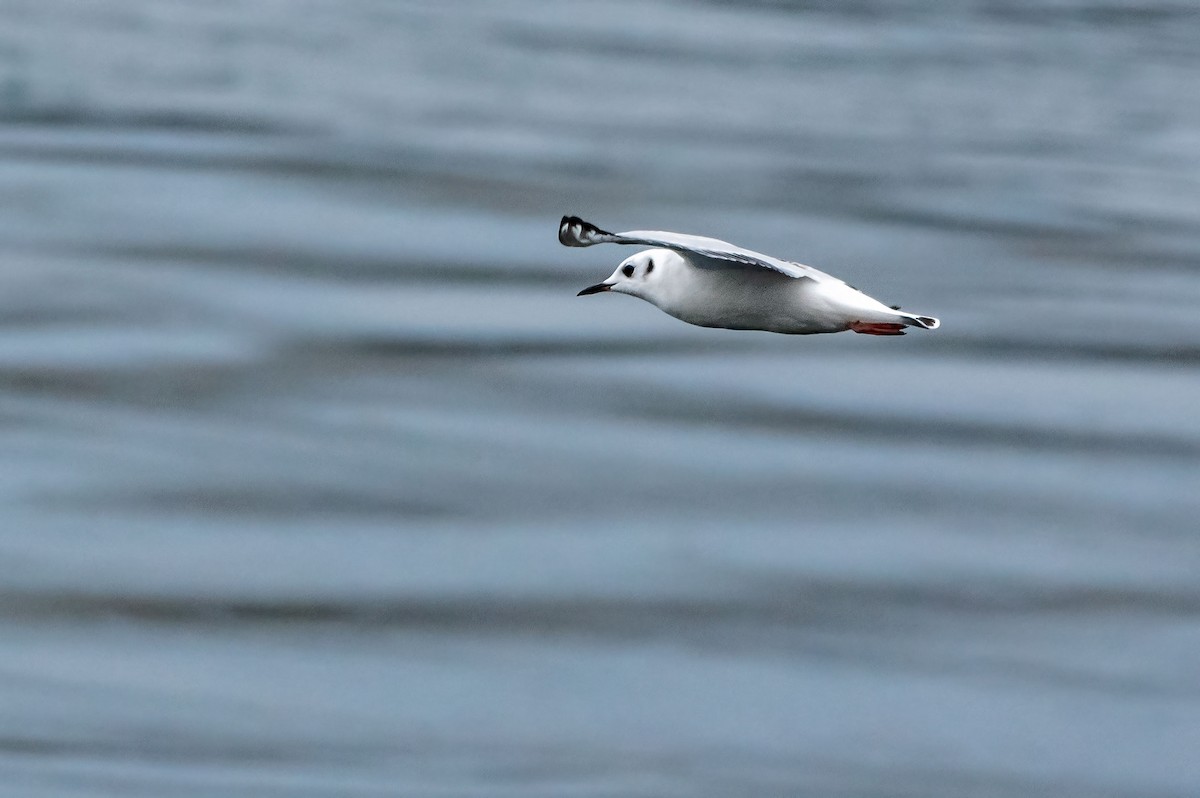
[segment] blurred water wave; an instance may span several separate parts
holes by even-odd
[[[388,2],[277,4],[51,0],[0,5],[0,598],[0,782],[25,795],[382,795],[1193,795],[1200,784],[1197,692],[1200,444],[1197,308],[1200,301],[1199,17],[1188,3],[601,2],[584,5]],[[707,234],[823,267],[878,296],[944,319],[937,333],[883,341],[848,335],[802,338],[688,328],[640,302],[574,294],[611,270],[621,251],[562,249],[553,234],[563,212],[617,228],[654,227]]]

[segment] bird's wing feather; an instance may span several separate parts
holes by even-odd
[[[559,240],[565,246],[584,247],[602,243],[633,244],[667,248],[685,255],[700,256],[714,266],[741,264],[767,268],[796,279],[810,279],[818,282],[841,281],[812,267],[775,258],[716,239],[662,231],[631,231],[611,234],[575,216],[564,216],[560,223]]]

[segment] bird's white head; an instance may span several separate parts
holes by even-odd
[[[579,296],[611,291],[631,295],[658,305],[669,291],[672,275],[677,275],[686,263],[678,253],[667,249],[649,249],[637,253],[625,259],[605,281],[588,287],[579,292]]]

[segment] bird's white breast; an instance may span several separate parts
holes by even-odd
[[[798,279],[753,266],[716,269],[697,268],[690,265],[671,275],[672,279],[658,297],[646,297],[666,313],[683,321],[700,326],[734,329],[751,329],[796,334],[839,331],[846,328],[846,313],[829,286],[806,279]],[[845,286],[835,282],[833,286]]]

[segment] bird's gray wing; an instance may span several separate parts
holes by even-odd
[[[796,279],[810,279],[818,282],[841,281],[813,267],[772,257],[716,239],[662,231],[631,231],[611,234],[575,216],[564,216],[560,222],[559,239],[564,246],[584,247],[602,243],[633,244],[667,248],[685,255],[698,256],[710,262],[702,265],[715,266],[739,264],[756,266],[772,270]]]

